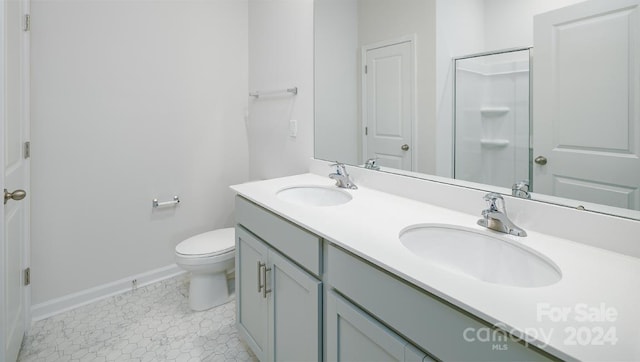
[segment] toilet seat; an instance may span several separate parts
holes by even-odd
[[[224,256],[224,254],[233,254],[235,247],[235,228],[226,228],[211,231],[196,235],[179,243],[175,249],[176,255],[183,259],[200,258],[211,258],[217,256]]]

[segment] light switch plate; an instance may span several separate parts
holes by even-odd
[[[297,120],[290,120],[289,123],[289,136],[292,137],[297,137],[298,129],[297,124]]]

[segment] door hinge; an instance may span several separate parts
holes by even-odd
[[[26,159],[30,158],[30,152],[31,154],[30,147],[30,141],[28,141],[24,143],[24,158]]]
[[[29,267],[24,270],[24,286],[26,286],[30,285],[30,267]]]
[[[364,73],[367,74],[368,72],[368,67],[366,64],[364,68]]]
[[[25,14],[24,17],[23,30],[26,31],[30,31],[31,24],[30,15],[31,14]]]
[[[365,135],[368,135],[368,127],[365,127]]]

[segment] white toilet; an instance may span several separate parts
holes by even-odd
[[[227,273],[233,272],[235,261],[235,228],[225,228],[199,234],[185,240],[178,244],[175,249],[175,261],[178,266],[190,272],[189,306],[192,310],[201,311],[226,303],[229,299],[229,292],[227,282]]]

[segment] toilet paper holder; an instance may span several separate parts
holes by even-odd
[[[153,199],[152,202],[152,207],[154,208],[170,206],[174,206],[179,204],[180,202],[179,195],[178,197],[177,195],[172,198],[174,199],[170,201],[160,202],[159,203],[158,199]]]

